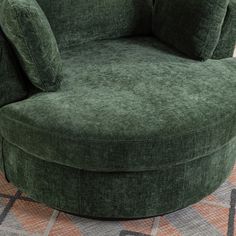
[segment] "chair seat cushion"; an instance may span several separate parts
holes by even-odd
[[[48,93],[39,93],[26,100],[5,106],[0,113],[0,130],[4,139],[13,145],[34,156],[47,161],[62,164],[83,170],[100,171],[138,171],[155,170],[185,163],[198,158],[202,158],[224,147],[236,135],[236,77],[235,73],[236,62],[233,58],[216,61],[211,59],[204,63],[188,59],[166,47],[154,38],[144,37],[93,42],[62,52],[65,79],[59,91]]]

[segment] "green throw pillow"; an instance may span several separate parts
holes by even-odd
[[[229,0],[156,0],[154,9],[153,22],[153,32],[160,40],[174,47],[178,50],[193,58],[204,60],[211,58],[219,40],[223,23],[227,10]]]
[[[12,44],[16,51],[22,67],[33,85],[44,91],[54,91],[59,88],[62,75],[62,65],[60,55],[55,37],[54,36],[48,21],[41,8],[35,0],[0,0],[0,25],[6,36]]]

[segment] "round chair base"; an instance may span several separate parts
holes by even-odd
[[[200,200],[218,188],[230,173],[234,165],[236,152],[235,141],[232,141],[220,149],[206,156],[200,157],[188,162],[173,166],[161,166],[157,171],[129,172],[95,172],[77,169],[55,163],[51,163],[40,159],[27,153],[4,140],[3,145],[3,151],[6,175],[10,182],[11,182],[33,199],[44,203],[51,207],[75,214],[95,218],[123,219],[138,218],[143,218],[168,213],[187,206]]]

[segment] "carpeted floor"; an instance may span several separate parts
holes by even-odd
[[[214,193],[196,204],[182,210],[160,217],[146,219],[142,220],[126,221],[100,221],[83,218],[67,214],[51,209],[44,205],[33,201],[6,181],[1,173],[0,177],[0,236],[36,235],[65,236],[139,236],[192,236],[196,235],[203,236],[231,236],[235,235],[234,226],[236,222],[235,215],[236,193],[236,165],[232,174],[224,184]]]

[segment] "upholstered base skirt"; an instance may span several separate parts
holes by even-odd
[[[96,172],[81,170],[42,160],[25,152],[17,147],[3,140],[3,158],[6,175],[10,182],[11,182],[34,199],[55,208],[80,215],[99,218],[140,218],[164,214],[187,206],[198,201],[212,192],[226,179],[234,165],[236,153],[235,140],[225,145],[215,152],[175,166],[161,166],[157,171],[129,172]]]

